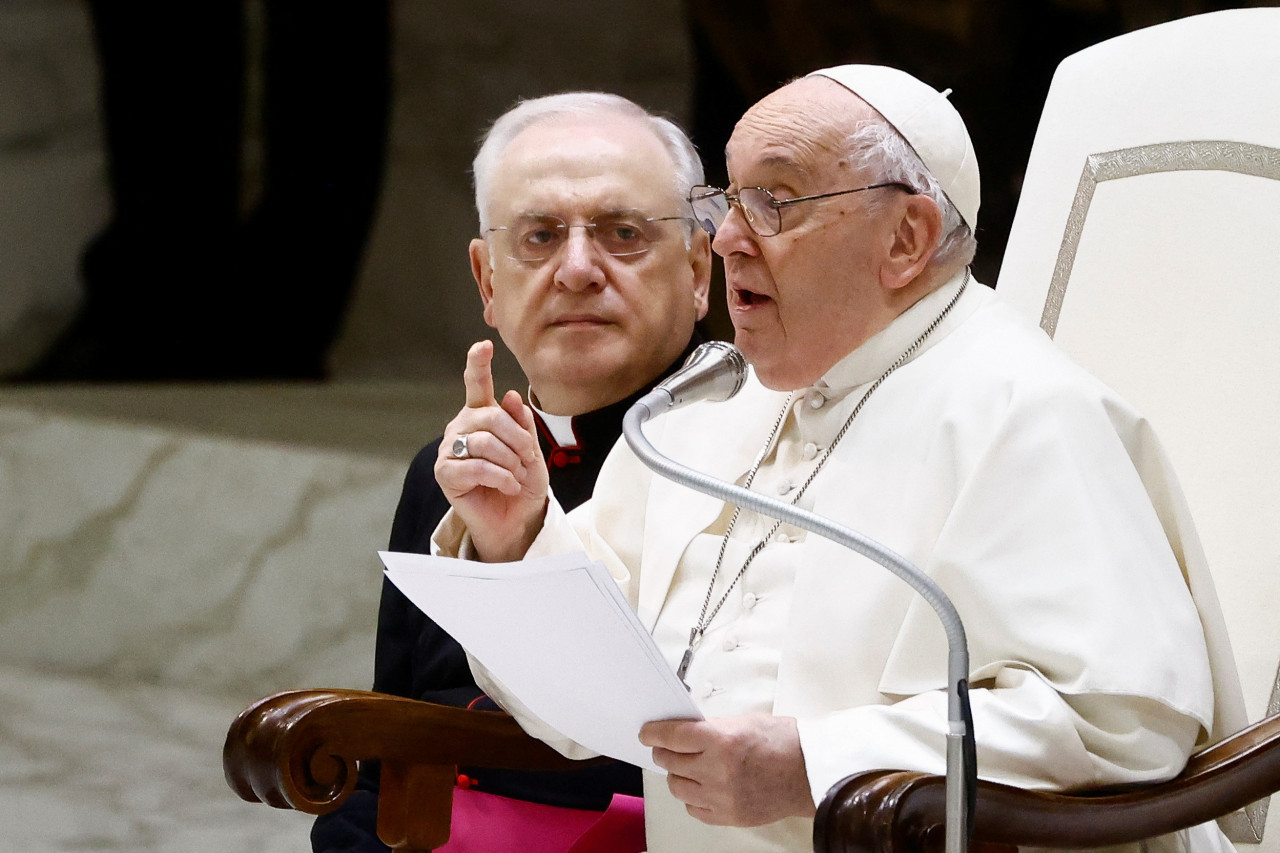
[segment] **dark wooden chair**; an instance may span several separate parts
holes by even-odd
[[[525,734],[507,713],[454,708],[363,691],[313,689],[284,692],[263,698],[242,712],[228,729],[222,762],[228,784],[244,800],[319,815],[337,809],[355,790],[358,761],[381,760],[381,779],[377,830],[384,843],[398,851],[431,850],[448,841],[452,798],[458,765],[551,770],[581,766]]]
[[[998,287],[1010,302],[1031,314],[1074,357],[1136,404],[1154,422],[1180,475],[1219,589],[1252,720],[1277,714],[1280,698],[1273,695],[1280,625],[1265,604],[1280,600],[1280,533],[1274,516],[1280,501],[1280,349],[1280,291],[1274,247],[1280,244],[1280,9],[1244,9],[1198,16],[1112,39],[1065,60],[1054,80],[1033,150]],[[506,714],[448,708],[356,691],[310,690],[268,696],[241,714],[229,731],[223,761],[230,787],[247,800],[319,814],[336,808],[353,790],[357,761],[382,760],[379,833],[395,850],[429,850],[447,839],[455,765],[561,768],[571,763],[522,733]],[[1280,788],[1280,715],[1270,716],[1197,754],[1175,780],[1138,789],[1045,794],[981,782],[974,812],[974,845],[1088,847],[1134,841],[1230,815],[1234,841],[1275,843],[1264,835],[1266,796]],[[850,777],[827,794],[814,825],[816,851],[910,851],[942,848],[944,803],[942,778],[887,769]]]
[[[1280,789],[1280,717],[1269,717],[1192,756],[1182,774],[1168,782],[1125,790],[1084,792],[1075,795],[1037,792],[980,781],[973,816],[973,845],[978,847],[1023,846],[1062,848],[1088,848],[1136,842],[1236,813]],[[873,771],[852,776],[830,789],[819,809],[814,828],[814,850],[820,853],[886,853],[942,849],[944,833],[944,779],[939,776],[899,771]]]
[[[400,851],[429,850],[446,842],[456,764],[561,770],[576,765],[527,735],[505,713],[463,710],[359,691],[301,689],[264,698],[243,712],[229,730],[223,757],[228,784],[245,800],[319,815],[337,808],[354,790],[357,761],[381,759],[382,769],[378,832],[386,844]],[[1197,754],[1175,780],[1134,790],[1070,795],[1032,792],[987,782],[980,783],[974,815],[974,846],[1037,846],[1082,848],[1137,841],[1230,814],[1280,788],[1280,718],[1277,714]],[[829,791],[815,820],[814,849],[817,853],[899,853],[942,849],[945,808],[942,777],[901,771],[874,771],[849,777]]]

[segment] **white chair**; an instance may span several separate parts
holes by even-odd
[[[1251,721],[1279,711],[1280,622],[1272,608],[1280,602],[1280,290],[1280,8],[1231,10],[1188,18],[1115,38],[1065,59],[1055,76],[1037,134],[996,290],[1005,298],[1033,315],[1062,348],[1136,405],[1149,418],[1173,459],[1206,551],[1231,635]],[[1230,825],[1233,841],[1262,841],[1265,850],[1280,850],[1280,825],[1265,834],[1266,801],[1249,808],[1249,822]]]

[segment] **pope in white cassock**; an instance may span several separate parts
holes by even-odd
[[[944,95],[898,70],[844,65],[795,81],[757,103],[739,122],[726,149],[730,188],[693,187],[691,208],[724,261],[735,340],[754,368],[746,388],[729,402],[696,404],[652,422],[646,432],[660,452],[710,474],[789,500],[876,539],[926,571],[954,601],[968,632],[979,776],[1032,788],[1061,789],[1170,778],[1194,749],[1244,725],[1243,704],[1221,615],[1179,488],[1146,422],[1128,404],[1068,360],[1043,333],[969,276],[979,195],[977,167],[966,128]],[[809,850],[815,806],[831,786],[853,772],[882,768],[944,772],[946,641],[931,609],[888,571],[830,542],[656,478],[621,444],[612,451],[589,502],[566,518],[548,489],[529,412],[512,392],[497,402],[487,372],[468,362],[468,405],[448,427],[442,448],[468,433],[469,459],[441,453],[436,476],[455,508],[436,531],[437,552],[495,561],[582,550],[606,562],[674,668],[692,648],[686,680],[707,720],[650,722],[640,735],[668,776],[646,775],[646,825],[651,853]],[[530,716],[499,684],[480,682],[531,731],[570,755],[582,750]],[[1157,841],[1166,849],[1231,849],[1214,825]]]

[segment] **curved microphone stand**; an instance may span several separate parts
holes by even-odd
[[[976,756],[967,686],[969,659],[963,624],[953,604],[933,580],[900,555],[868,537],[807,510],[698,472],[661,455],[644,436],[641,425],[654,417],[696,400],[724,401],[736,394],[745,381],[746,365],[740,351],[725,342],[713,341],[700,347],[681,370],[636,402],[623,417],[623,433],[630,447],[645,465],[664,477],[699,492],[800,527],[849,548],[888,569],[912,587],[935,609],[948,639],[948,729],[946,755],[946,853],[965,853],[976,778]]]

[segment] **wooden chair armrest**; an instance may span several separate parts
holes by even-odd
[[[1070,794],[1036,792],[985,781],[979,782],[971,848],[1017,846],[1084,848],[1133,842],[1214,820],[1280,789],[1280,714],[1265,719],[1192,756],[1182,774],[1167,782],[1121,790],[1075,792]],[[814,827],[814,853],[897,853],[942,849],[944,837],[944,777],[904,771],[872,771],[851,776],[831,788],[819,808]]]
[[[321,815],[339,807],[355,789],[358,761],[381,760],[378,835],[396,850],[431,850],[447,840],[457,764],[536,770],[568,769],[585,765],[565,758],[541,742],[525,734],[507,713],[456,708],[363,691],[335,690],[292,690],[263,698],[242,712],[229,728],[223,751],[224,774],[230,787],[244,800]]]

